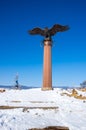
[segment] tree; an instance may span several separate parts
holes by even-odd
[[[86,86],[86,80],[84,81],[79,85],[83,88],[85,88]]]

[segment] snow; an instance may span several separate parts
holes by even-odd
[[[84,100],[77,99],[73,97],[70,97],[66,95],[60,95],[64,92],[66,92],[68,93],[72,91],[71,89],[66,90],[59,88],[55,88],[54,90],[46,91],[41,91],[41,88],[34,88],[30,89],[23,89],[19,90],[13,89],[4,89],[7,91],[0,93],[0,106],[11,106],[16,108],[12,109],[0,109],[0,130],[27,130],[31,128],[43,128],[47,126],[64,126],[69,127],[70,130],[86,130],[86,102],[85,98]],[[78,93],[83,95],[86,96],[86,92],[82,92],[79,90],[77,90]]]

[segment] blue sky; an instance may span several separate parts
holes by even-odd
[[[40,27],[42,28],[47,27],[51,28],[54,24],[70,25],[70,30],[67,31],[62,33],[58,33],[54,36],[51,38],[53,38],[53,42],[54,44],[52,48],[52,59],[53,81],[53,86],[67,85],[71,86],[75,85],[79,85],[83,80],[86,80],[86,1],[84,0],[0,0],[0,84],[5,85],[13,85],[14,83],[15,76],[18,71],[19,75],[19,83],[24,85],[31,86],[42,86],[42,82],[43,62],[43,49],[40,45],[43,39],[43,37],[39,36],[32,36],[27,33],[28,30],[30,30],[35,27]]]

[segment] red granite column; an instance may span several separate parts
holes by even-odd
[[[44,40],[44,60],[43,73],[43,83],[42,90],[52,90],[52,57],[51,53],[52,41],[50,40]]]

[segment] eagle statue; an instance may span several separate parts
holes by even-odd
[[[47,40],[51,40],[51,36],[54,36],[57,32],[61,32],[65,31],[69,29],[69,26],[68,25],[64,26],[57,24],[55,24],[52,28],[48,29],[47,27],[43,29],[42,29],[38,27],[37,27],[33,29],[28,31],[29,34],[34,35],[40,35],[45,37],[45,41],[47,38]]]

